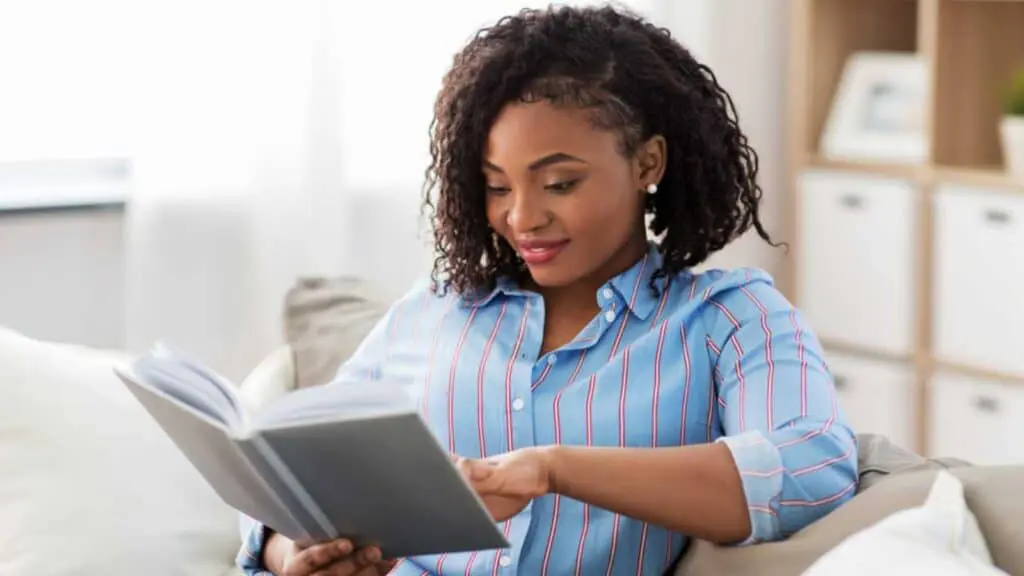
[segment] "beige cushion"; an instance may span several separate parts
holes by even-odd
[[[240,544],[236,513],[223,503],[112,372],[113,366],[129,361],[124,355],[35,341],[0,328],[0,506],[0,575],[65,576],[82,574],[171,576],[224,574],[232,564]]]
[[[368,281],[347,277],[333,278],[313,278],[300,280],[289,292],[286,299],[284,320],[287,342],[293,349],[297,389],[326,383],[333,379],[342,362],[351,356],[366,336],[385,314],[393,300],[389,294]]]
[[[861,437],[862,488],[856,497],[829,515],[782,542],[745,547],[723,547],[696,540],[679,563],[677,574],[689,576],[723,576],[752,574],[752,567],[757,567],[756,573],[765,576],[793,576],[801,574],[818,558],[848,537],[898,511],[922,505],[939,470],[947,469],[964,483],[968,505],[977,518],[996,565],[1011,574],[1024,574],[1024,551],[1018,544],[1024,541],[1024,501],[1015,495],[1024,481],[1024,467],[972,467],[958,461],[928,460],[891,446],[883,438]]]

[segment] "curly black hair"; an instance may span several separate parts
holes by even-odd
[[[432,160],[425,175],[424,210],[431,222],[437,255],[431,275],[435,291],[451,288],[460,294],[491,289],[499,276],[518,276],[524,269],[513,248],[490,228],[486,215],[483,152],[492,123],[507,102],[543,99],[592,109],[595,125],[618,132],[622,152],[628,156],[645,140],[660,133],[667,141],[666,171],[647,207],[664,262],[654,278],[669,276],[697,265],[753,226],[761,238],[776,247],[759,218],[758,158],[739,126],[734,104],[708,67],[698,62],[669,32],[620,7],[550,7],[543,9],[527,9],[480,30],[456,56],[436,100],[430,131]]]

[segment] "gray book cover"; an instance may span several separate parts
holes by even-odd
[[[120,370],[116,373],[225,503],[292,539],[306,543],[342,537],[351,538],[357,545],[376,544],[389,557],[506,548],[509,544],[473,490],[466,483],[411,404],[396,401],[394,390],[373,390],[378,384],[318,387],[292,392],[256,415],[222,413],[227,410],[240,410],[237,400],[220,401],[233,390],[194,390],[206,386],[224,388],[225,383],[192,370],[188,375],[164,359],[157,370],[153,358],[137,363],[134,370]]]

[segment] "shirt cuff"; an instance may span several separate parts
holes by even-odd
[[[247,576],[273,576],[263,563],[263,553],[266,542],[272,532],[262,523],[255,522],[243,539],[242,546],[236,558],[236,566]]]
[[[782,460],[778,448],[759,431],[750,431],[738,435],[723,437],[715,440],[724,444],[729,448],[740,475],[743,490],[746,498],[751,528],[751,534],[740,545],[777,540],[782,535],[779,519],[779,504],[783,487],[784,471]]]

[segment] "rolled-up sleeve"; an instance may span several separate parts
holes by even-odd
[[[274,576],[266,568],[263,562],[263,550],[269,531],[264,525],[243,515],[240,518],[240,529],[242,537],[242,545],[236,557],[236,566],[247,576]]]
[[[752,531],[745,543],[783,539],[829,513],[855,494],[858,478],[856,439],[842,412],[820,344],[802,316],[763,276],[747,276],[746,280],[721,291],[709,299],[705,320],[708,330],[708,348],[715,371],[719,416],[725,435],[718,440],[729,447],[740,474],[748,506]]]

